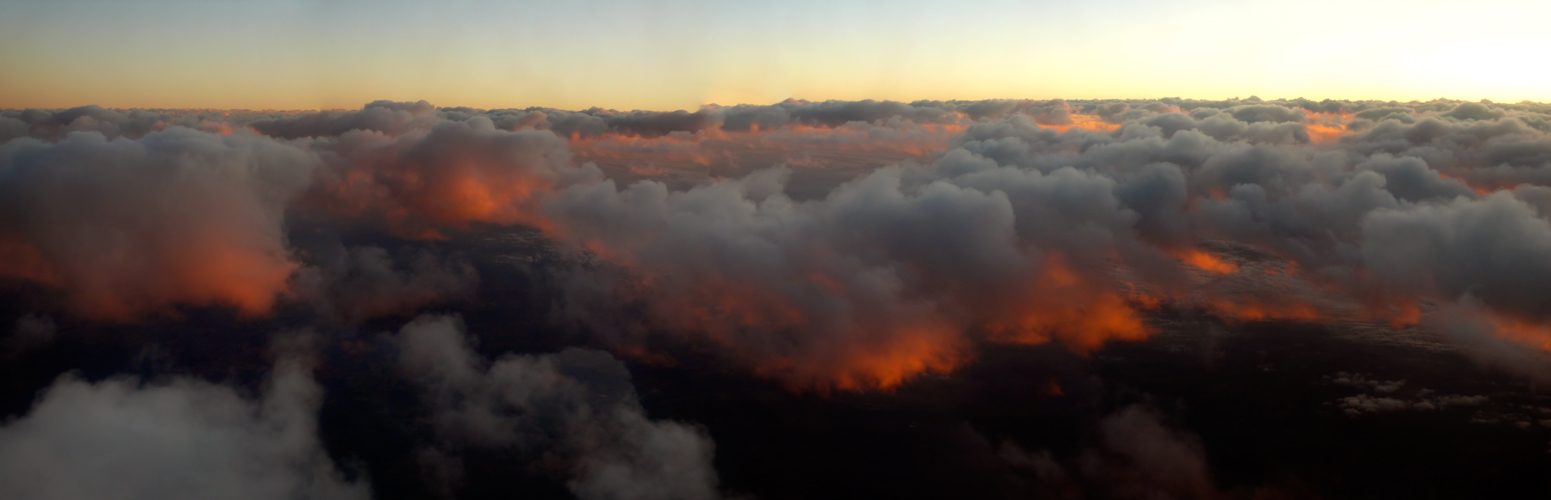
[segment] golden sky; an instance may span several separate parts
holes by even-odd
[[[1423,100],[1435,98],[1551,101],[1551,68],[1538,59],[1551,51],[1551,31],[1537,25],[1551,17],[1551,2],[1500,0],[1466,2],[1313,0],[1299,3],[1198,0],[1059,2],[875,2],[809,1],[756,3],[583,1],[569,2],[405,2],[216,0],[46,1],[0,1],[0,108],[78,106],[316,109],[357,107],[372,100],[427,100],[439,106],[653,109],[692,109],[704,103],[768,103],[786,99],[893,99],[1234,97]]]

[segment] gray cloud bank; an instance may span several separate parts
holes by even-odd
[[[1202,306],[1224,315],[1273,316],[1249,294],[1212,296],[1185,277],[1199,271],[1202,244],[1226,241],[1283,260],[1303,279],[1397,325],[1427,304],[1475,300],[1490,324],[1544,322],[1551,206],[1544,173],[1551,164],[1551,107],[1537,103],[1250,100],[809,102],[793,100],[766,106],[708,106],[692,112],[441,109],[426,103],[373,102],[360,110],[298,113],[76,109],[5,111],[0,129],[12,139],[0,148],[0,252],[9,256],[3,275],[64,290],[79,315],[124,319],[181,305],[224,304],[260,316],[282,297],[305,297],[336,315],[357,320],[459,296],[478,281],[455,265],[421,259],[395,271],[369,249],[336,254],[332,270],[303,264],[287,245],[283,213],[315,212],[384,226],[401,239],[439,240],[479,224],[535,226],[560,243],[595,254],[605,266],[568,271],[561,317],[625,346],[660,333],[712,343],[729,358],[798,387],[877,387],[963,364],[971,341],[1061,342],[1081,351],[1147,335],[1142,310],[1207,294]],[[737,144],[772,144],[795,151],[821,144],[857,150],[859,160],[910,150],[910,160],[837,178],[812,197],[791,197],[792,184],[825,167],[759,165],[685,186],[665,182],[645,168],[627,182],[582,159],[598,153],[595,141],[619,141],[643,158],[660,157],[671,171],[720,140],[718,154],[740,159]],[[1537,346],[1546,334],[1522,329],[1508,344]],[[1304,316],[1330,313],[1312,305]]]

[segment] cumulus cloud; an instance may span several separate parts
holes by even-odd
[[[28,124],[18,119],[6,116],[0,116],[0,143],[7,142],[12,139],[22,137],[27,135],[30,129]]]
[[[65,290],[75,312],[92,318],[126,319],[179,304],[227,304],[249,315],[266,313],[296,267],[285,244],[283,214],[290,201],[310,184],[313,171],[319,162],[315,153],[261,136],[247,134],[221,135],[174,127],[136,140],[107,138],[95,132],[75,133],[55,144],[20,138],[0,146],[0,255],[0,276],[34,281]]]
[[[1550,290],[1544,288],[1551,282],[1551,264],[1543,258],[1551,249],[1551,223],[1533,207],[1508,192],[1500,192],[1479,200],[1458,198],[1450,202],[1376,211],[1364,219],[1361,251],[1367,269],[1401,287],[1433,287],[1446,297],[1457,297],[1469,293],[1486,304],[1528,318],[1539,319],[1551,311]]]
[[[142,499],[146,498],[233,499],[365,499],[371,496],[364,482],[345,478],[319,443],[316,420],[323,390],[313,381],[305,354],[282,351],[258,400],[235,388],[182,377],[150,383],[123,376],[92,383],[71,375],[63,376],[44,392],[29,413],[0,427],[0,487],[10,499]]]
[[[545,460],[556,460],[569,474],[568,485],[578,498],[589,500],[719,499],[717,475],[711,463],[714,445],[704,431],[690,424],[648,419],[640,405],[625,366],[605,352],[575,349],[547,355],[506,355],[490,363],[474,352],[458,316],[423,316],[403,327],[393,339],[399,350],[399,366],[404,376],[421,387],[439,443],[426,455],[436,467],[460,450],[472,448],[505,448],[528,452]]]
[[[394,137],[375,132],[353,131],[334,138],[320,139],[307,144],[327,161],[306,201],[310,204],[343,215],[381,220],[402,237],[444,239],[443,228],[465,228],[474,223],[546,225],[537,208],[542,196],[558,184],[591,172],[571,166],[565,141],[547,131],[498,131],[488,118],[477,117],[465,122],[442,122],[429,129]]]

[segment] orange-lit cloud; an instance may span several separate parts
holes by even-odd
[[[1349,133],[1345,125],[1353,119],[1353,115],[1348,113],[1311,113],[1305,121],[1305,126],[1312,142],[1316,144],[1323,144],[1335,141]]]
[[[1225,298],[1211,301],[1205,304],[1206,309],[1221,318],[1233,322],[1279,320],[1289,320],[1311,322],[1317,322],[1327,317],[1310,305],[1292,301],[1285,301],[1273,303],[1267,303],[1260,300],[1237,300]]]
[[[1487,315],[1485,318],[1492,327],[1495,334],[1503,338],[1540,349],[1551,353],[1551,327],[1543,323],[1523,320],[1500,315]]]
[[[380,218],[398,235],[420,239],[445,239],[444,229],[466,229],[470,223],[524,224],[551,229],[539,206],[543,195],[549,192],[569,165],[570,157],[563,140],[547,132],[496,132],[487,120],[482,124],[447,123],[426,131],[395,138],[368,132],[355,132],[316,146],[337,153],[340,162],[322,171],[320,181],[307,198],[308,202],[345,216]]]
[[[1076,352],[1089,353],[1114,340],[1137,341],[1147,339],[1149,332],[1137,307],[1148,302],[1127,300],[1117,293],[1089,281],[1096,277],[1079,275],[1057,254],[1050,254],[1045,261],[1045,267],[1030,288],[1030,295],[1022,298],[1004,318],[993,316],[988,323],[991,341],[1037,344],[1058,340]]]
[[[1237,272],[1240,268],[1237,264],[1223,259],[1209,252],[1194,248],[1177,251],[1176,256],[1184,263],[1194,268],[1216,274],[1229,274]]]
[[[1076,129],[1090,131],[1112,131],[1118,129],[1121,124],[1106,121],[1101,117],[1093,115],[1074,114],[1069,116],[1070,123],[1045,124],[1041,124],[1042,127],[1048,128],[1063,132],[1067,131],[1074,128]]]
[[[229,306],[248,316],[267,313],[297,267],[285,245],[281,216],[290,198],[306,187],[318,159],[308,152],[250,135],[216,135],[182,128],[153,133],[138,141],[105,141],[100,134],[77,134],[53,144],[17,140],[3,146],[5,180],[0,185],[4,200],[0,205],[6,223],[0,230],[7,258],[2,271],[12,277],[36,281],[65,290],[73,311],[90,318],[128,320],[149,312],[166,311],[176,304]]]

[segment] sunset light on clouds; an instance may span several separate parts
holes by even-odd
[[[1528,1],[1094,1],[874,2],[187,0],[0,0],[0,499],[578,499],[582,500],[897,499],[1227,500],[1551,497],[1551,138],[1550,5]]]

